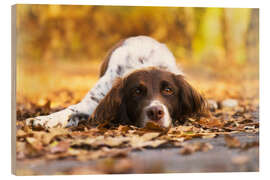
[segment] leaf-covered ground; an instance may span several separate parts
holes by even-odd
[[[82,123],[78,128],[44,130],[27,127],[24,120],[29,117],[48,114],[61,109],[80,100],[97,79],[97,68],[82,66],[67,66],[56,73],[57,66],[53,69],[40,68],[36,65],[20,66],[19,74],[23,75],[17,83],[17,120],[16,143],[17,175],[59,174],[123,173],[186,172],[240,171],[258,171],[259,123],[258,115],[259,111],[258,86],[258,71],[257,66],[244,67],[231,69],[219,69],[201,66],[184,66],[187,77],[194,86],[201,90],[209,102],[212,118],[188,119],[184,125],[174,127],[166,131],[154,126],[140,129],[132,126],[120,126],[114,129],[90,128]],[[208,160],[222,162],[220,166],[207,166]],[[165,161],[156,160],[164,157]],[[185,169],[185,163],[189,170]]]

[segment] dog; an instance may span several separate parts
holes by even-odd
[[[103,62],[100,71],[100,79],[95,85],[78,104],[72,105],[58,112],[45,116],[40,116],[26,120],[27,124],[34,127],[41,127],[45,128],[77,126],[79,122],[86,118],[90,117],[90,124],[97,125],[102,123],[117,124],[123,124],[134,125],[140,127],[145,127],[148,122],[153,122],[162,127],[169,128],[173,123],[184,121],[186,118],[200,115],[204,111],[206,104],[202,95],[197,91],[185,80],[183,72],[177,65],[174,57],[167,46],[147,36],[131,37],[121,41],[111,49]]]

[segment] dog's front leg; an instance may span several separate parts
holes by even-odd
[[[69,117],[71,117],[73,113],[70,109],[67,108],[60,111],[53,113],[49,115],[44,116],[40,116],[26,119],[26,124],[33,127],[51,128],[54,127],[65,127],[67,126]]]
[[[106,76],[102,76],[104,77],[101,77],[97,84],[91,89],[80,103],[73,105],[70,106],[65,109],[62,110],[51,114],[46,116],[40,116],[32,118],[28,118],[26,121],[27,125],[29,125],[35,127],[51,128],[54,127],[64,127],[77,126],[80,121],[85,120],[92,114],[99,103],[105,96],[110,89],[112,85],[112,80],[113,82],[114,78]]]

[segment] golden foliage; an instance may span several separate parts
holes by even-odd
[[[178,7],[149,7],[117,6],[94,6],[40,5],[17,5],[17,56],[19,59],[40,61],[49,60],[68,60],[77,61],[83,59],[92,60],[101,59],[107,51],[119,40],[130,36],[143,35],[147,35],[167,44],[178,59],[200,62],[202,61],[207,62],[224,63],[229,62],[243,63],[248,59],[255,62],[258,62],[258,9],[238,8],[200,8]]]

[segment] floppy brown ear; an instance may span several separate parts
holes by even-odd
[[[120,78],[116,80],[112,88],[111,89],[107,94],[101,101],[95,110],[91,117],[91,124],[94,125],[102,125],[102,124],[111,126],[113,124],[118,124],[120,120],[119,119],[119,114],[121,114],[122,100],[123,95],[122,94],[122,90],[123,82]]]
[[[182,120],[188,117],[198,117],[204,115],[207,113],[206,106],[206,102],[202,95],[198,92],[186,81],[182,75],[176,75],[175,77],[177,85],[179,88],[179,92],[178,96],[179,100],[178,119],[181,120]]]

